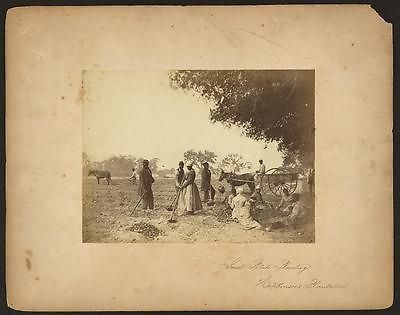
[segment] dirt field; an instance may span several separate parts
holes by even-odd
[[[289,227],[268,232],[260,230],[244,230],[241,225],[231,220],[230,215],[222,203],[223,196],[217,192],[216,197],[216,205],[212,206],[204,205],[202,210],[193,215],[177,217],[177,223],[167,223],[172,213],[166,210],[173,200],[175,191],[172,179],[157,179],[153,186],[155,209],[151,211],[140,210],[140,205],[131,217],[129,213],[133,208],[139,198],[137,194],[137,185],[133,185],[124,179],[114,179],[111,185],[107,185],[105,181],[101,180],[99,185],[94,177],[90,178],[84,177],[83,182],[83,242],[99,243],[120,242],[239,242],[272,242],[295,243],[311,243],[315,241],[314,230],[314,204],[306,194],[301,195],[301,201],[308,207],[309,213],[306,224],[295,227]],[[255,219],[265,226],[269,221],[271,216],[267,210],[258,210]],[[278,198],[270,194],[263,194],[263,199],[276,205],[280,202]],[[229,191],[229,185],[223,181],[225,188]],[[214,181],[214,187],[218,187],[219,183]],[[249,191],[246,185],[244,191]]]

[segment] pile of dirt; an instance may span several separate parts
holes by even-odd
[[[153,239],[158,236],[163,234],[163,232],[164,231],[160,230],[153,225],[142,221],[142,222],[134,224],[132,224],[134,225],[128,229],[131,231],[136,232],[142,234],[148,238]]]
[[[232,222],[233,220],[231,216],[232,210],[228,208],[221,208],[223,209],[219,209],[216,214],[217,220],[219,222],[226,223],[228,222]]]

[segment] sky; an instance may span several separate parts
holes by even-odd
[[[259,159],[263,159],[268,168],[280,166],[282,162],[281,154],[277,150],[277,144],[269,144],[268,148],[264,150],[264,142],[253,140],[241,134],[241,128],[234,126],[227,128],[220,123],[211,123],[209,111],[212,105],[202,98],[196,97],[190,92],[179,89],[173,89],[169,86],[168,71],[139,71],[135,70],[115,71],[84,71],[83,78],[84,93],[83,110],[83,149],[93,160],[100,161],[115,155],[132,155],[137,158],[141,157],[149,159],[156,157],[160,159],[159,164],[160,168],[169,168],[176,167],[179,160],[183,160],[183,153],[188,150],[208,150],[216,153],[219,161],[229,153],[238,153],[255,168]]]

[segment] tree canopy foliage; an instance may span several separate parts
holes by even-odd
[[[223,170],[238,173],[242,171],[243,170],[252,168],[251,167],[251,163],[244,160],[242,156],[236,153],[232,153],[234,154],[230,154],[223,158],[220,164],[220,166]]]
[[[273,141],[278,142],[278,149],[285,155],[295,156],[303,162],[313,160],[314,150],[314,70],[308,70],[183,70],[169,72],[171,87],[193,92],[195,96],[202,97],[214,104],[210,110],[210,118],[212,122],[220,122],[227,126],[235,125],[240,127],[245,135],[253,139],[265,141],[266,145]]]
[[[214,166],[217,160],[217,155],[213,152],[207,150],[203,151],[196,151],[192,149],[185,152],[184,153],[184,161],[186,164],[189,163],[193,163],[193,166],[197,168],[197,169],[201,169],[202,167],[202,163],[204,162],[208,162],[211,170],[213,173],[215,170]]]

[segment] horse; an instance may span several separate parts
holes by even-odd
[[[254,174],[252,173],[237,174],[230,172],[224,172],[222,169],[220,174],[219,181],[226,179],[227,182],[233,187],[237,186],[241,186],[245,184],[247,184],[250,189],[250,190],[252,194],[255,190]]]
[[[89,176],[94,175],[97,179],[98,185],[99,183],[99,179],[104,178],[107,180],[107,184],[109,185],[111,181],[111,173],[108,171],[100,171],[96,169],[97,170],[89,170],[88,175]]]

